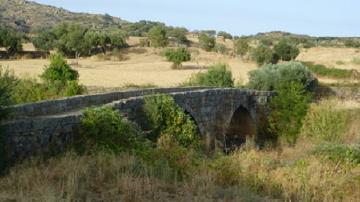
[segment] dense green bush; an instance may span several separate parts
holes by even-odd
[[[72,69],[67,63],[63,56],[60,54],[55,54],[50,56],[50,64],[45,70],[41,76],[41,77],[44,81],[48,83],[52,83],[56,81],[60,81],[61,83],[65,85],[67,81],[73,81],[78,80],[79,75],[77,71]]]
[[[133,124],[126,119],[121,116],[119,112],[108,107],[102,108],[92,108],[86,110],[80,124],[79,135],[75,139],[74,146],[76,151],[80,153],[87,153],[106,152],[118,154],[122,152],[136,152],[134,151],[141,148],[139,141],[141,138],[141,133],[134,124]],[[145,141],[142,142],[145,144]]]
[[[292,145],[294,145],[299,136],[300,130],[302,126],[302,121],[305,116],[306,115],[310,100],[310,94],[306,90],[303,85],[304,84],[294,81],[280,81],[280,83],[275,86],[275,90],[277,94],[270,102],[269,129],[271,134],[275,134],[283,140]]]
[[[149,96],[145,98],[144,110],[147,121],[151,130],[150,139],[156,140],[162,135],[169,135],[173,137],[179,144],[184,147],[188,147],[192,146],[197,147],[199,146],[199,139],[200,141],[198,130],[196,125],[189,115],[188,115],[177,105],[172,97],[167,95],[156,95],[152,96]]]
[[[279,43],[274,46],[274,49],[276,54],[280,59],[284,61],[288,61],[293,60],[299,55],[300,51],[296,46],[291,44],[288,40],[281,40]]]
[[[338,79],[343,79],[354,78],[360,74],[355,70],[341,69],[333,68],[329,68],[324,65],[319,64],[315,64],[311,62],[303,62],[303,64],[307,66],[311,72],[312,72],[316,75],[323,77],[333,78]]]
[[[351,48],[359,48],[360,46],[360,42],[356,40],[348,39],[350,40],[346,40],[344,43],[345,46]]]
[[[191,55],[189,51],[185,48],[180,48],[176,49],[168,49],[165,51],[165,55],[168,61],[173,62],[173,67],[176,68],[177,68],[182,65],[180,64],[183,62],[190,61],[191,59]]]
[[[184,86],[203,86],[224,87],[234,87],[234,80],[232,77],[232,72],[228,70],[226,65],[224,64],[217,64],[212,66],[206,71],[208,72],[202,72],[194,74],[192,76],[188,81],[182,84]]]
[[[204,33],[201,33],[198,38],[199,40],[199,44],[200,48],[204,49],[206,51],[211,51],[215,48],[216,42],[216,41],[215,37],[209,35]]]
[[[189,41],[186,36],[186,35],[188,31],[186,28],[173,28],[168,30],[168,35],[169,37],[173,37],[179,45],[180,44],[186,45],[190,42]]]
[[[274,52],[271,48],[263,45],[261,45],[256,48],[252,50],[251,54],[251,58],[260,66],[261,65],[268,64],[270,63],[275,64],[278,62],[279,58]]]
[[[156,26],[152,28],[151,28],[148,33],[148,39],[150,40],[151,46],[156,47],[164,47],[168,45],[168,40],[167,33],[165,27],[161,26]]]
[[[4,111],[4,107],[14,103],[13,96],[13,94],[15,90],[15,88],[18,82],[18,80],[14,75],[14,74],[7,69],[4,68],[0,66],[0,120],[4,118],[5,118],[6,114],[8,114]]]
[[[274,90],[276,87],[276,85],[285,82],[296,82],[300,83],[304,86],[307,91],[312,92],[314,91],[318,84],[317,80],[308,69],[308,68],[301,63],[297,62],[290,62],[288,63],[273,65],[272,64],[266,65],[259,69],[249,72],[249,80],[248,87],[259,90]]]
[[[313,154],[315,155],[322,156],[336,163],[342,162],[340,163],[348,163],[357,165],[360,164],[360,145],[358,144],[351,145],[343,144],[320,144],[314,149]]]

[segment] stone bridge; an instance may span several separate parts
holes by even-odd
[[[216,146],[224,149],[233,146],[237,146],[245,142],[249,137],[258,140],[261,135],[259,128],[266,112],[266,107],[269,100],[274,94],[271,92],[257,91],[231,88],[196,88],[169,88],[153,89],[131,90],[91,95],[84,95],[61,99],[13,106],[8,108],[11,112],[10,118],[2,123],[1,128],[6,150],[10,159],[16,159],[34,155],[46,154],[50,154],[54,152],[62,152],[73,137],[76,132],[85,108],[90,107],[109,106],[118,110],[130,120],[142,126],[142,112],[145,96],[157,93],[163,93],[173,96],[177,104],[188,114],[193,118],[208,149],[213,150]]]

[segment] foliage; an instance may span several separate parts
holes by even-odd
[[[233,36],[229,33],[222,31],[218,32],[217,35],[219,37],[223,37],[225,39],[233,39]]]
[[[314,141],[319,142],[323,141],[332,142],[338,142],[342,140],[341,136],[345,133],[350,116],[350,114],[346,111],[337,109],[333,109],[334,103],[329,102],[327,103],[322,103],[318,106],[315,105],[310,107],[310,109],[303,121],[304,125],[302,129],[302,134],[306,137],[310,138]]]
[[[140,147],[138,140],[141,136],[141,132],[131,123],[120,115],[119,112],[107,107],[97,108],[87,109],[84,113],[84,115],[81,121],[79,134],[76,138],[74,146],[77,152],[82,153],[95,153],[103,151],[104,152],[118,154],[125,151],[129,152]]]
[[[356,40],[348,39],[349,40],[345,40],[344,43],[345,46],[351,48],[360,48],[360,42]]]
[[[162,135],[169,135],[173,137],[181,146],[186,147],[199,147],[199,136],[198,132],[197,127],[194,122],[189,115],[185,114],[179,106],[177,105],[172,97],[167,95],[153,95],[145,98],[144,110],[146,118],[151,130],[150,138],[154,140],[158,139]]]
[[[249,72],[249,80],[248,87],[259,90],[274,90],[277,84],[285,82],[294,82],[301,83],[308,92],[313,92],[317,86],[318,82],[316,78],[312,74],[302,63],[296,62],[289,62],[289,63],[273,65],[272,64],[266,65],[259,69]]]
[[[33,38],[32,41],[33,44],[37,50],[48,51],[52,50],[53,49],[55,45],[56,37],[52,31],[44,30],[42,30],[38,32],[36,37]]]
[[[308,69],[316,75],[324,77],[339,79],[343,79],[354,78],[359,77],[359,72],[358,72],[355,70],[341,69],[333,68],[329,68],[324,65],[319,64],[315,64],[311,62],[303,62],[304,65],[308,67]]]
[[[5,118],[6,114],[7,114],[3,109],[3,107],[7,106],[14,103],[13,97],[12,97],[16,87],[18,80],[14,75],[14,74],[7,69],[4,68],[0,66],[0,120],[4,118]]]
[[[216,42],[215,37],[209,35],[204,33],[201,33],[198,38],[199,40],[199,42],[200,48],[204,49],[206,51],[211,51],[215,48]]]
[[[180,67],[182,62],[190,61],[191,59],[191,55],[189,51],[185,48],[179,48],[175,50],[173,49],[168,49],[165,51],[165,55],[168,61],[172,62],[174,63],[174,67],[176,68]]]
[[[50,64],[45,70],[41,76],[42,79],[46,82],[51,84],[57,81],[59,81],[64,85],[65,85],[67,81],[73,81],[78,80],[79,75],[77,71],[72,69],[67,63],[63,56],[60,54],[55,54],[50,56]]]
[[[125,27],[124,28],[130,36],[132,36],[145,37],[151,28],[158,26],[165,26],[165,24],[159,22],[155,22],[151,21],[141,20],[141,21],[133,23]]]
[[[151,28],[148,33],[148,39],[150,40],[151,44],[151,46],[156,47],[163,47],[167,46],[168,42],[167,34],[166,31],[165,27],[161,26],[156,26],[152,28]]]
[[[310,100],[310,96],[302,84],[295,81],[281,82],[275,86],[275,90],[277,94],[270,102],[270,106],[269,125],[271,134],[275,134],[288,143],[294,146],[299,135],[300,130],[302,126],[302,121],[306,114]]]
[[[247,54],[250,49],[249,42],[246,38],[240,38],[235,41],[234,42],[234,47],[235,53],[241,56],[243,56]]]
[[[13,54],[17,52],[22,50],[22,47],[21,38],[17,32],[9,28],[0,26],[0,47],[4,47],[9,54]]]
[[[341,162],[342,163],[348,163],[358,165],[360,164],[360,145],[358,144],[351,145],[341,144],[331,144],[327,143],[325,144],[321,144],[316,147],[313,151],[313,154],[316,155],[322,156],[328,159],[337,163]]]
[[[189,42],[189,41],[186,36],[186,35],[188,31],[186,28],[173,28],[168,30],[168,36],[171,37],[175,38],[176,42],[179,44],[187,45]]]
[[[234,80],[232,77],[232,72],[228,70],[226,65],[224,64],[217,64],[212,66],[206,71],[208,72],[202,72],[194,74],[192,76],[188,81],[182,84],[184,86],[209,86],[218,87],[234,87]]]
[[[289,44],[291,43],[287,40],[281,40],[279,43],[274,46],[275,53],[279,56],[280,59],[284,61],[288,61],[293,60],[299,55],[300,51],[295,45]]]
[[[225,54],[229,53],[228,52],[228,49],[227,48],[224,44],[216,43],[215,48],[214,46],[214,51],[218,53]]]
[[[275,64],[277,63],[279,58],[278,57],[271,48],[263,45],[261,45],[256,48],[252,50],[251,54],[251,58],[256,61],[257,64],[260,65],[268,64],[270,63]]]

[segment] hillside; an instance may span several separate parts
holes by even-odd
[[[51,27],[61,22],[74,22],[93,27],[101,29],[108,28],[119,28],[123,24],[127,22],[119,18],[114,17],[107,15],[80,13],[71,12],[62,8],[40,4],[35,2],[23,0],[0,0],[0,24],[13,27],[20,31],[27,33],[40,29],[45,28]]]

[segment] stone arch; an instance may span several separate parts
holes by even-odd
[[[224,151],[227,152],[239,147],[251,139],[255,139],[255,137],[257,133],[257,129],[255,120],[252,115],[251,111],[241,105],[235,110],[235,111],[232,115],[228,126],[226,129],[224,137]]]

